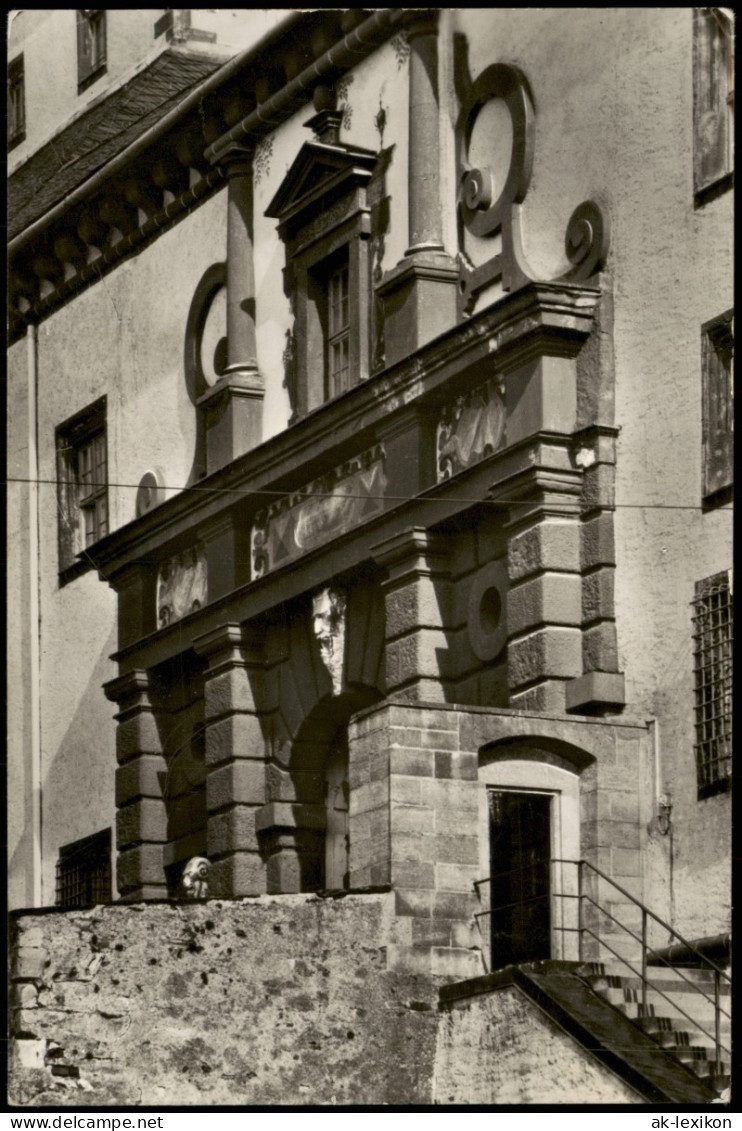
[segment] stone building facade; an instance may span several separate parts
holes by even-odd
[[[574,863],[585,860],[595,901],[637,931],[642,903],[691,939],[729,929],[731,737],[731,277],[730,26],[726,9],[376,10],[283,12],[220,55],[222,24],[182,10],[106,12],[111,73],[78,77],[100,45],[99,15],[58,13],[84,100],[20,152],[11,173],[10,538],[11,896],[17,908],[73,904],[91,883],[97,899],[141,902],[177,896],[187,861],[207,858],[210,895],[226,899],[320,891],[393,891],[396,969],[453,978],[531,958],[577,958]],[[23,38],[23,12],[10,50],[15,127],[44,27]],[[585,955],[633,946],[602,911],[592,919]],[[142,35],[135,68],[114,73],[114,46]]]

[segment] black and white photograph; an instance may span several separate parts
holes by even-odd
[[[470,8],[12,10],[6,17],[8,131],[7,564],[7,724],[10,1028],[7,1113],[126,1113],[138,1125],[178,1131],[157,1113],[337,1109],[531,1112],[702,1111],[731,1127],[731,821],[733,584],[733,10],[715,7]]]

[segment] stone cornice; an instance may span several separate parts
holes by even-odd
[[[396,413],[408,413],[411,403],[434,408],[450,393],[449,378],[456,376],[456,395],[482,380],[482,365],[504,375],[544,353],[554,356],[575,357],[592,328],[600,291],[573,284],[532,284],[438,338],[419,351],[302,418],[299,422],[235,461],[104,538],[85,552],[105,578],[111,578],[132,561],[153,556],[168,544],[236,504],[242,496],[256,510],[286,494],[301,490],[306,484],[374,443]]]
[[[182,114],[166,114],[163,120],[68,195],[69,204],[59,203],[10,243],[9,285],[11,342],[24,332],[26,325],[38,323],[166,230],[225,183],[225,165],[236,144],[250,146],[310,102],[317,83],[337,80],[395,32],[400,10],[386,9],[369,14],[363,11],[309,10],[278,29],[275,37],[227,63],[184,100],[189,110]],[[260,54],[260,68],[255,66],[255,50]]]

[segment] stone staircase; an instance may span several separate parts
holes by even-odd
[[[593,990],[627,1017],[637,1028],[650,1037],[667,1053],[694,1073],[706,1086],[719,1095],[729,1087],[731,1050],[730,987],[726,982],[720,989],[720,1023],[721,1061],[716,1062],[715,1041],[714,977],[710,970],[688,968],[650,967],[647,972],[648,986],[644,1005],[641,978],[621,963],[585,962],[576,971]]]

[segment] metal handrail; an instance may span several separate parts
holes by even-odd
[[[631,893],[587,860],[571,860],[556,857],[552,862],[577,867],[578,890],[577,897],[567,893],[554,892],[558,898],[578,898],[578,941],[580,960],[584,960],[583,935],[588,933],[640,978],[642,990],[642,1009],[646,1016],[647,992],[649,988],[666,1000],[699,1031],[714,1042],[716,1070],[721,1070],[721,1053],[730,1051],[721,1041],[721,1015],[730,1019],[730,1014],[721,1007],[721,979],[731,985],[731,979],[718,965],[699,951],[679,932],[650,910]],[[661,963],[671,969],[698,994],[714,1007],[714,1035],[708,1032],[702,1025],[675,1002],[655,983],[651,982],[647,976],[648,958],[650,954],[660,959]],[[647,935],[648,921],[650,917],[688,950],[700,960],[700,967],[712,970],[714,977],[714,991],[712,997],[657,951],[648,945]],[[641,946],[641,972],[637,971],[631,963],[585,925],[582,905],[586,900],[606,915]],[[588,868],[641,910],[641,936],[637,935],[597,901],[584,891],[583,872]]]
[[[721,1006],[721,989],[722,979],[730,985],[731,980],[724,970],[690,943],[674,928],[649,909],[631,893],[587,860],[572,860],[564,858],[553,858],[551,864],[570,865],[577,868],[577,893],[553,891],[554,897],[562,899],[576,899],[578,903],[578,926],[553,925],[556,931],[578,933],[578,950],[580,961],[584,961],[584,937],[588,934],[640,979],[643,1015],[647,1016],[647,995],[650,988],[671,1005],[698,1031],[714,1043],[716,1069],[720,1072],[722,1066],[721,1053],[730,1053],[730,1049],[721,1042],[721,1017],[730,1018],[730,1014]],[[714,1031],[713,1035],[648,977],[649,955],[654,957],[655,963],[669,968],[707,1002],[714,1006]],[[713,997],[704,992],[703,988],[689,978],[659,951],[648,945],[648,924],[650,918],[684,946],[686,950],[700,960],[700,967],[713,972]],[[641,935],[637,934],[585,891],[584,874],[587,868],[641,910]],[[584,907],[587,903],[593,905],[641,946],[641,969],[637,970],[631,963],[585,923]],[[477,893],[482,885],[491,882],[491,876],[473,882]],[[476,914],[475,919],[491,915],[494,908]]]

